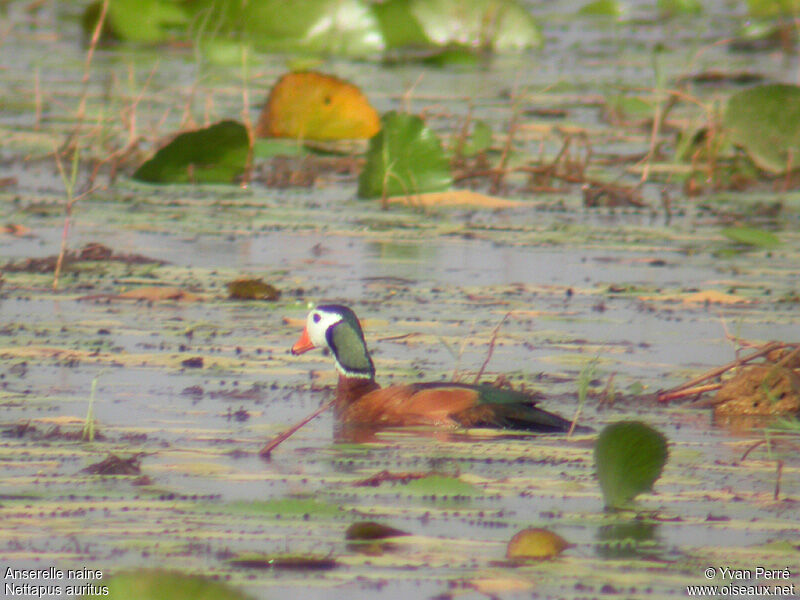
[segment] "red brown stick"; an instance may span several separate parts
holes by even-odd
[[[774,350],[780,349],[792,345],[779,342],[772,342],[764,346],[755,352],[744,358],[737,359],[723,366],[712,370],[692,380],[658,393],[657,397],[660,402],[666,401],[673,397],[675,393],[688,388],[692,388],[708,380],[719,376],[731,369],[740,366],[765,355]]]
[[[312,413],[299,422],[294,425],[273,438],[259,451],[259,456],[266,459],[270,458],[271,451],[291,436],[297,431],[332,406],[335,402],[335,398],[322,405]]]

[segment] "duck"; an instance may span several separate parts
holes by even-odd
[[[316,348],[328,348],[339,374],[333,405],[338,425],[383,428],[414,426],[428,426],[454,428],[489,428],[549,433],[568,432],[573,423],[558,415],[538,408],[532,396],[527,393],[485,385],[453,382],[418,382],[381,387],[375,380],[375,369],[359,319],[351,308],[336,304],[318,305],[310,311],[300,337],[290,350],[296,356]]]

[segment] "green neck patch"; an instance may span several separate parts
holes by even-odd
[[[375,369],[367,348],[364,336],[359,322],[353,311],[346,307],[337,305],[319,306],[319,310],[335,311],[342,316],[342,320],[330,327],[326,332],[326,339],[330,348],[334,355],[337,368],[344,376],[365,379],[374,379]]]

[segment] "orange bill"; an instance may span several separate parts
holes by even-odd
[[[297,341],[292,347],[291,351],[293,355],[298,355],[310,350],[315,347],[311,341],[306,328],[304,328],[300,337]]]

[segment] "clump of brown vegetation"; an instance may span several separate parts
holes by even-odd
[[[736,360],[679,386],[659,393],[658,400],[664,402],[685,398],[693,399],[695,406],[712,406],[716,416],[744,415],[749,416],[767,416],[800,414],[800,344],[773,342],[761,347],[747,356]],[[704,399],[703,394],[716,391],[714,398]]]

